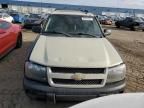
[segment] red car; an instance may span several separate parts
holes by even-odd
[[[22,45],[22,31],[20,26],[15,24],[10,23],[2,20],[0,20],[0,58],[2,58],[2,57],[13,49],[16,48],[20,48]]]
[[[101,24],[108,25],[112,25],[112,20],[108,19],[103,19],[105,20],[100,21]]]

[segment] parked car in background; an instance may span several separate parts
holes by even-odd
[[[97,17],[100,22],[102,21],[100,20],[103,20],[107,18],[107,16],[103,15],[98,15],[95,17]]]
[[[49,16],[49,14],[44,14],[46,15],[41,16],[41,18],[33,23],[34,27],[37,26],[41,26],[42,27],[45,21],[45,19],[46,21]]]
[[[123,61],[118,53],[108,40],[105,37],[111,33],[111,31],[106,29],[103,31],[97,20],[93,14],[79,11],[65,10],[55,10],[49,17],[46,21],[42,29],[40,26],[33,27],[34,32],[40,33],[40,35],[37,39],[32,49],[29,53],[29,55],[25,63],[24,81],[23,86],[24,84],[24,89],[27,95],[31,98],[35,97],[46,98],[44,97],[53,98],[54,102],[58,99],[65,100],[84,100],[109,94],[123,93],[125,86],[125,79],[126,67]]]
[[[13,18],[15,23],[23,23],[24,21],[24,15],[21,13],[16,12],[14,13],[10,13],[10,14]]]
[[[24,14],[25,19],[26,18],[30,16],[30,14]]]
[[[6,13],[0,13],[0,19],[8,22],[13,22],[14,21],[13,17],[9,15]]]
[[[32,28],[36,26],[41,26],[42,28],[43,24],[43,21],[44,23],[45,19],[40,19],[38,20],[33,23],[33,27]]]
[[[11,14],[9,13],[14,13],[19,12],[15,9],[7,9],[7,12],[5,13]]]
[[[41,19],[47,19],[50,14],[44,13],[42,14],[41,15]]]
[[[122,20],[126,19],[125,18],[121,16],[112,15],[107,17],[112,20],[114,22]]]
[[[9,9],[6,9],[0,8],[0,13],[8,13]]]
[[[25,18],[23,23],[23,27],[26,28],[32,28],[32,27],[37,25],[38,24],[35,25],[35,21],[39,21],[41,18],[42,17],[38,14],[31,14]]]
[[[112,20],[106,16],[99,15],[98,17],[98,21],[99,20],[101,24],[106,25],[112,25]]]
[[[0,20],[0,58],[1,58],[10,51],[15,48],[20,48],[22,45],[22,34],[21,27],[18,25],[10,23],[6,21]]]
[[[115,24],[117,28],[124,27],[130,28],[130,29],[134,31],[134,30],[139,29],[143,30],[144,32],[144,20],[143,22],[142,18],[138,17],[127,17],[126,19],[119,21],[115,22]]]
[[[104,25],[112,25],[112,20],[109,18],[102,20],[99,22]]]
[[[7,13],[2,9],[0,9],[0,13]]]

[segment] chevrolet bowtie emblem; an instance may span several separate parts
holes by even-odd
[[[72,79],[77,81],[81,81],[81,80],[85,79],[85,75],[81,73],[76,73],[70,77],[72,78]]]

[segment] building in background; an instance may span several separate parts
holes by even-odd
[[[20,12],[27,13],[41,13],[45,12],[49,13],[56,9],[67,9],[72,10],[70,9],[75,10],[81,10],[85,11],[86,10],[95,14],[102,14],[109,15],[126,16],[140,16],[144,17],[144,9],[135,9],[119,8],[102,7],[90,6],[74,5],[58,4],[54,4],[50,3],[42,2],[42,0],[39,0],[39,2],[30,2],[30,0],[29,1],[15,0],[0,0],[1,8],[8,8],[12,10],[16,10]]]

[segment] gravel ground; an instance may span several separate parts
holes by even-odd
[[[45,101],[41,101],[31,100],[25,96],[22,85],[23,73],[24,63],[27,52],[30,45],[35,39],[37,35],[29,31],[25,30],[23,32],[23,36],[24,42],[23,47],[20,49],[15,50],[10,53],[0,61],[0,108],[48,108],[46,107],[53,108],[62,108],[70,106],[76,104],[76,103],[69,102],[71,103],[65,102],[59,102],[55,105],[51,102]],[[144,32],[139,31],[135,31],[123,30],[122,29],[118,30],[114,28],[110,28],[112,29],[112,35],[108,37],[108,38],[118,50],[125,62],[127,66],[127,76],[126,80],[127,80],[126,92],[144,92],[144,41]]]

